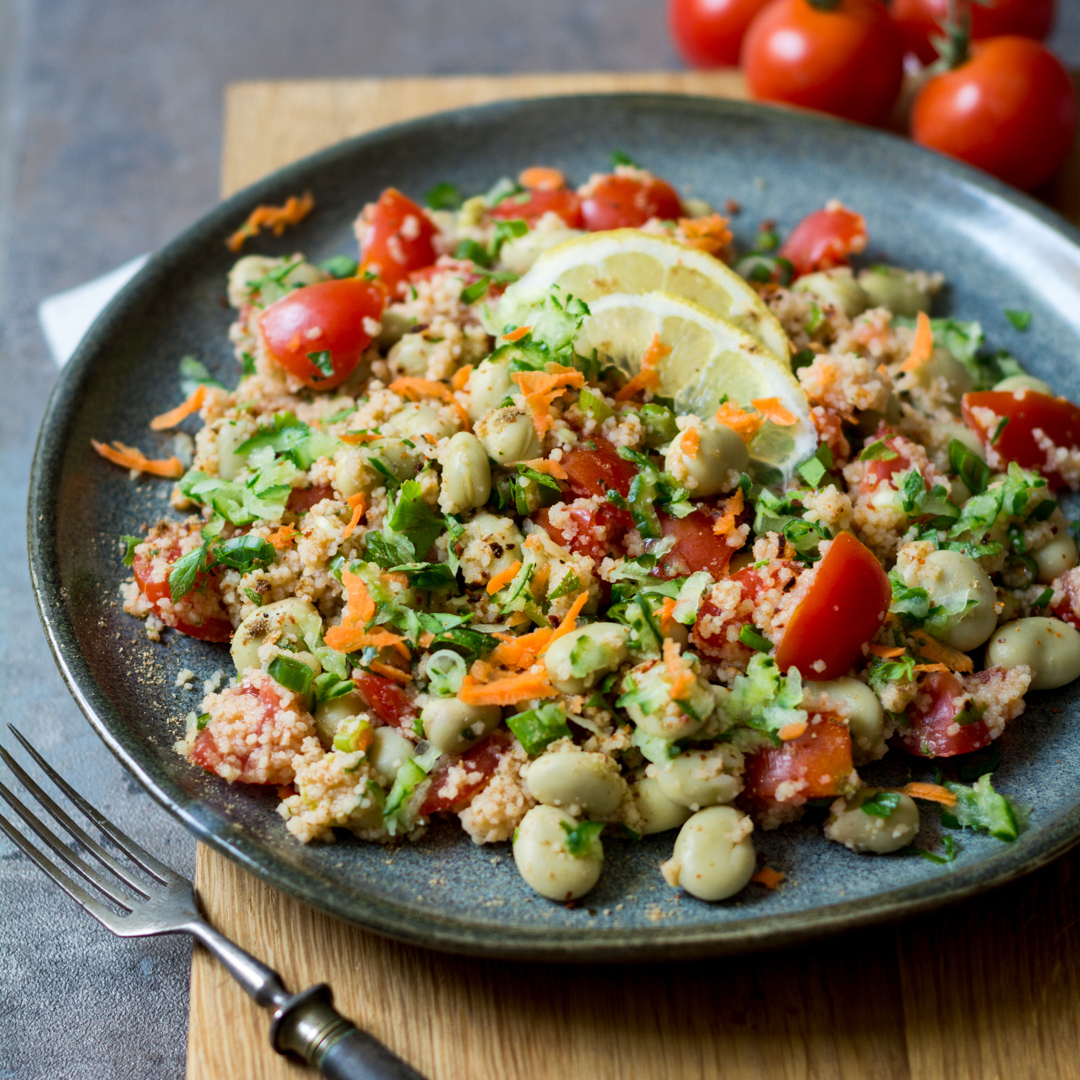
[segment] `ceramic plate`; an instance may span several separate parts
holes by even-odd
[[[119,538],[167,512],[167,482],[135,481],[91,452],[90,439],[119,439],[167,455],[169,436],[151,436],[146,422],[178,401],[177,361],[194,353],[228,386],[239,378],[227,337],[226,273],[233,259],[223,242],[254,206],[311,189],[318,209],[283,238],[251,242],[248,250],[278,254],[302,250],[316,259],[356,250],[350,226],[361,206],[390,184],[417,198],[441,181],[470,194],[535,163],[560,167],[575,184],[608,167],[610,152],[619,149],[688,192],[718,205],[737,200],[736,235],[747,246],[765,218],[787,231],[805,214],[835,197],[867,216],[873,259],[944,272],[949,284],[940,311],[981,321],[992,344],[1008,348],[1061,392],[1080,399],[1080,234],[1046,209],[986,178],[887,134],[798,113],[714,100],[660,95],[619,95],[499,103],[412,122],[355,139],[282,170],[221,205],[150,260],[96,323],[59,379],[42,426],[33,468],[29,509],[31,566],[41,615],[67,684],[101,737],[153,795],[199,837],[265,881],[334,914],[397,938],[443,949],[531,958],[652,958],[726,953],[779,945],[923,910],[988,889],[1054,859],[1080,839],[1080,736],[1076,688],[1030,696],[1027,712],[1003,735],[999,788],[1033,808],[1028,828],[1014,844],[965,833],[955,863],[939,867],[919,858],[859,856],[823,839],[817,822],[754,835],[758,848],[788,879],[773,893],[753,884],[733,901],[711,906],[668,888],[656,867],[670,852],[675,834],[609,843],[600,885],[574,908],[532,895],[514,868],[508,844],[476,847],[455,825],[436,826],[422,843],[392,849],[350,841],[304,847],[287,835],[272,793],[227,784],[189,764],[171,749],[199,694],[173,688],[177,669],[189,666],[201,679],[230,667],[227,650],[172,633],[155,646],[120,608]],[[907,759],[861,771],[875,782],[904,782]],[[1003,317],[1005,307],[1032,310],[1031,330],[1021,336]],[[933,842],[937,814],[929,812],[921,842]]]

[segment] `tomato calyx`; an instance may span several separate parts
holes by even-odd
[[[815,10],[826,12],[832,11],[840,6],[841,0],[806,0]]]

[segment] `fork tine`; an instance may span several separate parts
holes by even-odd
[[[99,902],[48,859],[0,814],[0,830],[58,886],[90,914],[109,929],[113,929],[120,917]]]
[[[152,856],[142,847],[116,827],[66,782],[46,761],[13,724],[9,723],[8,728],[45,774],[98,828],[112,839],[124,854],[149,874],[165,884],[183,881],[182,877]]]
[[[120,864],[62,810],[19,765],[4,747],[0,746],[0,758],[36,800],[56,822],[84,846],[95,858],[133,890],[148,899],[150,894],[142,883],[132,876],[130,870]]]
[[[32,813],[23,804],[4,784],[0,782],[0,796],[16,813],[23,821],[46,845],[53,853],[59,857],[81,876],[113,901],[130,912],[133,908],[132,899],[128,896],[119,893],[102,877],[68,848],[66,844]]]

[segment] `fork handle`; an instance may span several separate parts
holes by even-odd
[[[332,992],[326,984],[318,984],[292,997],[276,1010],[271,1028],[271,1041],[277,1051],[300,1055],[330,1080],[427,1080],[423,1076],[371,1035],[360,1030],[333,1007]]]

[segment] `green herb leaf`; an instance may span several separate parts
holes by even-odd
[[[171,599],[175,602],[187,595],[194,587],[197,576],[200,570],[204,568],[204,561],[206,554],[206,543],[178,559],[173,565],[168,579]]]
[[[1032,312],[1027,310],[1005,309],[1004,314],[1013,327],[1019,331],[1026,331],[1029,327],[1032,321]]]
[[[136,546],[142,542],[142,538],[135,536],[125,535],[120,538],[126,545],[124,554],[122,558],[122,564],[127,567],[133,567]]]
[[[205,385],[210,387],[224,389],[223,385],[209,373],[208,369],[193,355],[184,355],[179,362],[180,386],[182,395],[186,398],[196,391],[199,385]]]
[[[565,846],[572,856],[580,858],[603,854],[599,842],[599,837],[605,826],[605,822],[589,821],[582,822],[573,828],[568,822],[562,821],[561,825],[566,834]]]
[[[989,483],[990,470],[982,458],[972,452],[958,440],[954,439],[948,443],[948,452],[952,468],[974,495],[984,493]]]
[[[277,551],[270,542],[248,534],[233,538],[215,546],[212,551],[215,561],[242,572],[248,572],[257,567],[264,568],[272,565]]]
[[[633,168],[640,168],[640,165],[632,158],[623,151],[616,149],[611,152],[610,157],[610,162],[613,169],[619,166],[627,166]]]
[[[548,600],[554,600],[570,595],[575,595],[580,592],[582,588],[580,580],[575,571],[571,569],[566,572],[559,582],[555,589],[548,593]]]
[[[467,259],[482,267],[489,267],[493,261],[492,256],[484,246],[472,239],[463,239],[458,243],[453,256],[457,259]]]
[[[336,279],[350,278],[357,275],[359,268],[357,260],[347,255],[340,254],[331,257],[318,264],[319,268]]]
[[[886,818],[894,811],[899,804],[901,796],[896,792],[880,791],[872,797],[863,801],[860,805],[860,809],[865,813],[871,816]]]
[[[827,475],[828,471],[816,455],[803,463],[797,468],[798,473],[802,476],[811,487],[816,489],[824,477]]]
[[[307,357],[324,377],[329,378],[334,375],[334,368],[330,351],[324,350],[307,354]]]
[[[1020,831],[1020,822],[1016,807],[1004,796],[994,790],[991,781],[991,774],[988,772],[978,778],[971,787],[945,780],[944,786],[958,797],[958,802],[947,815],[961,827],[968,827],[984,831],[1001,840],[1009,842],[1017,838]]]
[[[444,182],[436,185],[428,191],[425,197],[425,202],[430,209],[437,210],[453,210],[459,208],[463,201],[462,197],[457,187],[453,184]]]
[[[245,351],[241,353],[242,375],[245,378],[252,376],[256,373],[256,362],[253,355]]]
[[[883,440],[878,440],[865,447],[859,456],[859,461],[870,461],[877,460],[888,461],[896,459],[899,455],[898,452],[887,446]]]

